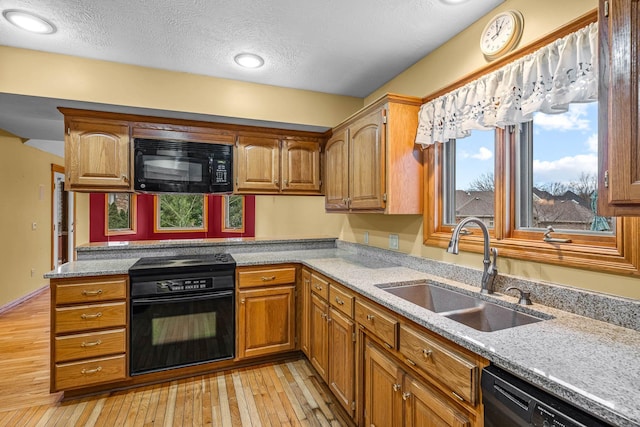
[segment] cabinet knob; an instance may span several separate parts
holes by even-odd
[[[129,180],[128,176],[124,175],[122,175],[121,178],[124,182],[128,182]]]
[[[320,291],[324,288],[322,286],[318,285],[315,286],[316,290]]]
[[[393,386],[393,390],[397,392],[398,391],[401,389],[401,385],[396,383],[394,383]]]
[[[368,314],[366,317],[367,320],[372,321],[374,320],[375,316],[371,314]]]
[[[408,399],[411,395],[411,393],[407,392],[403,392],[402,395],[403,400],[408,400]]]
[[[288,186],[289,184],[288,180],[285,180],[284,183],[285,186]]]
[[[425,358],[429,358],[432,354],[432,350],[430,349],[424,349],[423,348],[422,353]]]
[[[273,182],[277,185],[279,184],[279,180],[277,179]]]
[[[344,305],[344,301],[342,300],[337,297],[336,296],[335,300],[338,305]]]
[[[247,299],[243,298],[241,300],[241,304],[245,304],[246,300]]]

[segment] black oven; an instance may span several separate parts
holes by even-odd
[[[219,255],[142,258],[129,270],[131,287],[129,364],[131,376],[139,374],[233,358],[235,346],[235,263],[229,254]]]
[[[231,193],[233,189],[233,160],[232,145],[157,140],[136,138],[134,142],[134,190],[146,192],[191,193]]]

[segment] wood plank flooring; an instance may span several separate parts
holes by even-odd
[[[337,403],[305,359],[240,369],[163,383],[155,385],[61,402],[61,393],[49,394],[49,292],[46,291],[0,316],[0,426],[171,426],[338,426],[349,425],[337,409]]]

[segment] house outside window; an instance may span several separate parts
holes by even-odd
[[[136,195],[129,193],[107,193],[105,196],[105,235],[135,234],[136,230]]]

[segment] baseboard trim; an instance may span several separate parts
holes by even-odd
[[[33,291],[28,294],[21,297],[16,300],[10,302],[3,306],[0,306],[0,315],[24,303],[48,289],[49,285],[45,285]]]

